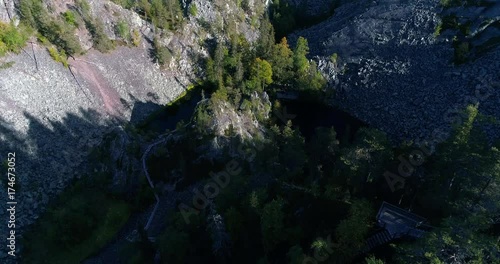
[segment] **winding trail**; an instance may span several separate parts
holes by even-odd
[[[159,135],[159,139],[149,145],[146,149],[142,157],[142,165],[143,171],[155,196],[156,203],[154,208],[144,228],[147,232],[155,215],[159,207],[160,199],[158,195],[154,189],[154,184],[150,177],[146,163],[148,157],[152,149],[158,145],[166,143],[167,141],[171,139],[173,135],[178,129],[169,132],[161,135]],[[209,99],[203,99],[196,104],[195,109],[202,103],[207,101]],[[191,116],[191,120],[186,124],[185,124],[183,128],[188,127],[193,121]],[[178,182],[178,181],[174,183],[174,188],[172,188],[171,192],[175,192],[175,186]]]
[[[175,130],[159,135],[158,138],[147,146],[141,158],[142,168],[144,174],[155,196],[155,204],[153,208],[147,208],[144,212],[133,215],[116,235],[114,239],[103,248],[94,256],[88,258],[82,263],[89,264],[115,263],[119,260],[120,250],[127,241],[131,241],[138,235],[137,231],[138,225],[146,219],[148,220],[144,228],[148,233],[149,239],[154,241],[157,234],[163,230],[164,219],[175,207],[176,200],[185,202],[192,199],[191,189],[199,187],[199,182],[188,187],[183,191],[176,191],[175,188],[177,184],[182,178],[179,179],[165,188],[168,192],[160,196],[155,190],[155,186],[150,176],[146,162],[153,149],[157,146],[166,143],[173,138],[178,129]],[[194,106],[197,107],[202,103],[208,101],[208,99],[202,99]],[[182,128],[186,128],[194,122],[191,116],[191,120]],[[161,217],[163,219],[154,221]]]

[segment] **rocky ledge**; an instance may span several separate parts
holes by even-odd
[[[433,140],[436,136],[449,134],[452,123],[467,104],[479,102],[482,113],[500,118],[500,51],[498,47],[475,59],[460,65],[454,65],[453,60],[454,51],[450,39],[444,36],[435,38],[434,31],[440,20],[439,14],[442,10],[437,0],[423,0],[407,1],[381,0],[377,1],[357,0],[345,4],[337,9],[331,18],[313,27],[294,33],[291,37],[291,43],[299,36],[306,37],[309,41],[312,56],[318,61],[322,71],[330,82],[331,88],[336,90],[336,96],[330,101],[371,125],[386,132],[395,142]],[[491,137],[498,138],[500,133],[499,126],[490,126],[487,131]],[[330,58],[333,53],[338,53],[338,58],[335,62]],[[481,12],[488,12],[487,8]]]

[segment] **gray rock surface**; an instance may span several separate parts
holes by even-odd
[[[321,16],[328,15],[334,5],[341,4],[342,0],[285,0],[292,6],[299,8],[301,12],[307,16],[312,17],[316,17]]]
[[[88,151],[101,142],[102,137],[116,125],[129,120],[132,114],[144,117],[153,109],[138,109],[133,106],[139,102],[145,103],[164,104],[176,98],[184,89],[174,78],[168,77],[154,64],[150,62],[146,49],[119,48],[111,54],[101,54],[94,51],[70,61],[70,68],[74,75],[61,64],[53,61],[43,47],[35,45],[34,52],[38,65],[37,71],[33,54],[25,53],[7,56],[6,60],[16,62],[11,68],[3,70],[0,75],[0,127],[1,153],[15,151],[19,154],[16,169],[18,173],[18,184],[21,188],[16,196],[19,202],[18,227],[20,228],[33,222],[49,200],[64,188],[70,180],[83,175]],[[0,188],[0,196],[6,197],[6,188]]]
[[[0,0],[0,21],[5,22],[10,22],[13,20],[17,19],[17,14],[15,11],[15,7],[14,0]]]
[[[231,24],[251,41],[258,37],[258,28],[249,24],[252,13],[245,13],[232,2],[193,0],[199,9],[196,17],[187,17],[184,27],[177,32],[161,31],[161,41],[172,53],[172,62],[163,69],[150,58],[150,42],[153,37],[152,26],[135,13],[109,1],[101,0],[89,0],[92,14],[101,19],[110,38],[115,39],[114,27],[118,21],[123,20],[143,35],[140,46],[132,48],[121,46],[106,55],[91,49],[92,44],[87,30],[81,26],[76,33],[83,47],[89,49],[85,55],[69,59],[69,69],[53,60],[44,47],[33,40],[33,44],[28,44],[20,54],[9,54],[2,60],[15,62],[12,67],[0,70],[0,152],[2,156],[9,152],[16,151],[18,180],[16,198],[18,202],[17,226],[18,234],[37,219],[49,201],[65,188],[71,180],[88,172],[88,156],[91,149],[100,144],[104,136],[131,119],[141,120],[158,107],[176,99],[194,79],[203,74],[199,67],[199,60],[207,56],[206,40],[218,37],[224,39],[226,28]],[[75,3],[71,0],[57,1],[47,1],[55,15],[65,11]],[[8,14],[4,6],[14,5],[12,0],[0,0],[0,19],[7,22]],[[5,202],[0,207],[0,218],[5,219]],[[6,197],[6,186],[2,180],[1,197]],[[113,159],[124,161],[124,156],[117,152]],[[118,151],[123,144],[117,139],[114,147]],[[0,262],[4,263],[5,251],[0,251]],[[6,234],[6,225],[0,225],[0,233]],[[124,173],[118,169],[114,175],[119,178]],[[213,25],[213,21],[220,21],[220,25]],[[210,21],[207,27],[202,21]]]
[[[458,66],[453,66],[453,51],[450,38],[434,38],[434,30],[439,20],[438,14],[441,10],[437,0],[419,0],[411,1],[381,0],[377,1],[357,0],[339,7],[331,18],[311,28],[294,33],[291,37],[292,44],[298,36],[305,36],[309,41],[312,56],[318,61],[322,71],[336,90],[336,97],[332,99],[332,103],[353,114],[369,124],[386,132],[395,141],[411,140],[419,142],[436,138],[433,134],[445,134],[450,131],[452,120],[458,116],[458,112],[471,102],[480,101],[480,111],[500,119],[500,89],[499,84],[500,52],[498,48],[475,60]],[[328,59],[334,53],[338,53],[338,66],[333,65]],[[490,135],[496,137],[500,134],[499,127],[491,129]],[[487,90],[490,94],[476,100],[476,93],[483,95]]]

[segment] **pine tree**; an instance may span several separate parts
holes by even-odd
[[[293,55],[293,51],[290,49],[286,38],[284,36],[280,42],[274,46],[270,60],[273,68],[273,72],[277,83],[282,84],[290,84],[291,80],[293,76],[293,61],[294,63]]]
[[[284,226],[284,214],[283,209],[284,201],[279,198],[275,199],[264,206],[263,211],[261,218],[261,226],[263,243],[265,251],[268,252],[272,251],[276,246],[279,243],[283,240],[285,231]]]
[[[304,78],[309,68],[309,62],[307,58],[307,56],[309,53],[308,41],[304,38],[303,37],[299,37],[297,41],[293,56],[294,65],[294,69],[298,78]]]

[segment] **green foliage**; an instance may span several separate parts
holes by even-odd
[[[365,258],[366,264],[384,264],[384,262],[382,260],[378,259],[373,256],[367,258]]]
[[[272,65],[272,69],[277,83],[282,84],[287,84],[291,83],[293,75],[293,61],[294,63],[293,55],[293,51],[289,48],[286,37],[283,37],[279,43],[275,45],[271,56],[270,61]]]
[[[172,55],[168,48],[161,45],[158,37],[155,37],[153,42],[153,46],[154,58],[160,65],[165,65],[169,64],[172,59]]]
[[[191,16],[196,17],[198,10],[196,5],[194,2],[190,4],[189,8],[189,12]]]
[[[302,37],[299,37],[297,41],[296,46],[294,50],[293,60],[294,64],[294,70],[296,71],[297,77],[298,79],[304,78],[310,66],[307,56],[309,54],[309,50],[308,43],[306,39]]]
[[[334,171],[334,164],[339,153],[339,142],[337,139],[337,134],[333,128],[325,128],[321,127],[316,129],[315,134],[308,145],[308,155],[310,162],[310,170],[313,177],[332,176],[332,172]]]
[[[259,59],[261,58],[256,58],[250,70],[250,80],[254,82],[256,87],[254,89],[259,92],[262,92],[265,86],[270,84],[273,82],[272,78],[273,74],[271,65],[265,60]]]
[[[13,61],[7,61],[9,62],[4,62],[0,64],[0,69],[7,69],[13,66],[16,63]]]
[[[280,161],[284,166],[286,171],[286,175],[290,178],[294,177],[301,173],[304,165],[307,159],[305,151],[305,139],[300,135],[300,131],[297,129],[293,129],[291,121],[288,121],[287,125],[283,129],[281,134],[282,138],[282,143],[280,147]]]
[[[108,243],[127,220],[130,214],[129,206],[124,202],[113,198],[105,194],[99,187],[81,185],[79,184],[65,191],[58,200],[56,204],[45,213],[40,220],[25,236],[25,249],[23,253],[23,262],[28,263],[79,263]]]
[[[180,5],[180,1],[176,0],[139,0],[137,3],[137,8],[129,7],[141,15],[147,20],[153,23],[154,26],[159,28],[164,29],[176,30],[182,26],[184,16]]]
[[[309,70],[305,78],[301,80],[299,78],[299,89],[305,89],[311,91],[322,91],[326,86],[327,82],[325,78],[323,76],[318,70],[316,62],[312,62],[310,65]]]
[[[64,50],[66,54],[70,56],[80,54],[82,49],[78,40],[74,34],[75,29],[73,25],[70,25],[59,19],[51,17],[45,7],[40,0],[21,0],[19,6],[21,21],[25,24],[30,26],[38,31],[38,32],[52,43],[57,46],[58,50]]]
[[[403,245],[399,249],[398,260],[403,261],[441,263],[453,258],[458,262],[479,263],[488,263],[498,258],[499,247],[497,235],[492,232],[494,213],[500,210],[499,188],[500,178],[500,151],[497,145],[488,145],[478,126],[485,122],[479,113],[477,105],[469,105],[460,115],[454,116],[454,131],[444,143],[440,144],[435,154],[429,159],[433,162],[426,164],[426,170],[430,171],[422,187],[423,193],[419,194],[420,203],[430,211],[441,217],[445,217],[439,226],[422,239],[415,243]]]
[[[438,37],[441,34],[442,30],[442,24],[441,22],[437,24],[434,32],[434,37]]]
[[[51,46],[47,48],[47,49],[50,55],[56,62],[60,62],[61,63],[66,67],[68,67],[68,63],[66,54],[65,54],[64,50],[61,50],[60,52],[53,46]]]
[[[131,37],[130,32],[130,28],[127,22],[123,20],[119,20],[115,27],[115,30],[119,37],[120,37],[126,41],[128,41],[130,38]]]
[[[99,19],[95,19],[93,22],[89,22],[87,23],[87,27],[92,36],[92,39],[94,44],[94,48],[101,52],[105,53],[110,51],[114,49],[115,45],[112,41],[107,35],[104,30],[104,26],[103,22]]]
[[[65,11],[67,12],[62,13],[62,15],[66,23],[73,26],[78,27],[78,23],[75,14],[72,10]]]
[[[477,214],[473,213],[473,215],[462,217],[452,217],[445,220],[442,226],[431,232],[422,239],[413,244],[407,244],[399,249],[398,260],[403,261],[439,263],[446,263],[445,261],[453,258],[457,261],[465,263],[496,263],[493,261],[498,259],[498,253],[500,250],[496,237],[487,234],[487,229],[488,225],[483,225],[484,220],[478,222]],[[487,218],[487,212],[483,212],[483,217]]]
[[[271,20],[276,31],[276,36],[280,37],[284,37],[295,29],[297,24],[296,19],[296,10],[289,5],[288,1],[277,0],[272,2],[272,4],[270,8],[271,12]]]
[[[141,43],[141,37],[139,31],[137,29],[133,29],[132,36],[132,42],[134,46],[138,47]]]
[[[371,220],[374,212],[370,203],[364,200],[355,200],[352,204],[350,209],[348,218],[342,220],[335,230],[336,250],[345,258],[352,258],[362,247],[364,245],[365,239],[372,225]]]
[[[109,52],[115,48],[115,44],[109,38],[106,34],[103,22],[98,18],[94,18],[90,13],[90,8],[88,3],[84,0],[77,0],[76,4],[88,30],[92,37],[93,47],[97,50],[103,53]]]
[[[271,54],[275,44],[274,30],[272,24],[266,19],[261,21],[261,25],[259,29],[260,33],[260,37],[258,41],[257,48],[257,53],[264,58],[267,59],[271,57]]]
[[[212,125],[213,118],[210,114],[209,109],[204,105],[199,105],[196,109],[194,115],[194,120],[196,124],[196,130],[199,134],[204,135],[210,133],[209,129]]]
[[[131,9],[137,6],[137,5],[139,1],[135,0],[113,0],[111,1],[127,9]]]
[[[261,226],[263,243],[265,251],[269,252],[274,249],[274,247],[284,239],[284,214],[283,210],[284,200],[279,198],[271,201],[264,206],[261,218]]]
[[[437,190],[446,190],[437,192],[433,197],[439,197],[438,201],[427,205],[430,208],[443,208],[454,209],[460,211],[474,204],[477,205],[480,200],[491,203],[490,199],[496,199],[492,197],[485,195],[485,188],[495,186],[495,182],[499,180],[500,176],[500,150],[496,147],[485,144],[486,141],[483,134],[474,125],[475,122],[483,123],[479,120],[479,114],[477,106],[469,105],[455,120],[455,130],[451,137],[445,142],[439,146],[437,154],[433,159],[435,161],[430,166],[433,173],[427,177],[426,187],[426,191],[431,192]]]
[[[330,57],[330,61],[335,64],[336,64],[338,59],[338,55],[337,53],[333,53]]]
[[[17,28],[12,24],[7,24],[0,21],[0,56],[4,55],[8,52],[12,52],[16,53],[20,52],[21,48],[25,46],[28,36],[25,29],[21,27]]]
[[[385,134],[379,130],[367,128],[361,128],[357,133],[353,144],[341,150],[340,157],[338,165],[339,173],[341,173],[347,185],[350,186],[351,192],[357,193],[363,189],[366,185],[368,183],[376,181],[383,173],[385,169],[385,165],[389,162],[393,155],[392,148]]]
[[[449,7],[458,6],[462,4],[462,0],[440,0],[440,4],[444,7]]]

